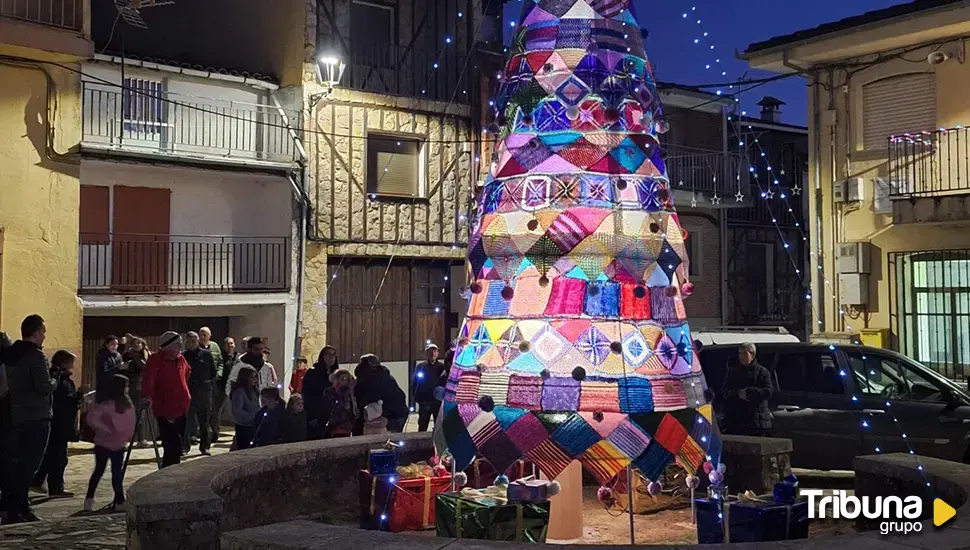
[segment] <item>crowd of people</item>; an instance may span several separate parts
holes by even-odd
[[[5,524],[38,521],[28,499],[31,488],[52,498],[72,498],[64,483],[70,441],[93,440],[95,463],[83,504],[85,511],[93,511],[96,488],[110,463],[114,498],[108,506],[117,509],[126,504],[123,484],[125,451],[128,446],[146,447],[160,441],[162,451],[161,468],[179,463],[197,441],[201,455],[209,455],[212,444],[219,440],[223,415],[227,406],[235,429],[230,450],[317,439],[403,432],[413,407],[388,368],[373,354],[362,355],[353,371],[341,367],[336,348],[325,345],[312,365],[300,357],[290,377],[288,402],[282,400],[282,385],[263,338],[256,336],[243,338],[241,354],[230,336],[219,347],[207,326],[183,335],[170,330],[161,335],[157,349],[153,353],[145,339],[131,334],[105,337],[97,354],[93,404],[82,406],[90,389],[76,386],[73,378],[77,357],[69,351],[57,350],[49,360],[43,348],[47,326],[38,314],[23,319],[20,339],[14,342],[0,332],[0,513]],[[442,362],[438,346],[430,342],[413,373],[411,401],[417,406],[419,431],[426,431],[440,408],[453,350]]]

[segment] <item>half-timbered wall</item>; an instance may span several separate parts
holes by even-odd
[[[477,40],[482,40],[481,21],[482,17],[481,0],[316,0],[316,40],[318,52],[339,55],[348,65],[341,85],[359,90],[467,104],[475,98],[472,86],[477,72],[469,55]]]
[[[466,116],[450,116],[431,102],[424,102],[429,109],[404,108],[388,98],[360,92],[337,93],[337,98],[321,102],[316,108],[312,126],[317,131],[309,134],[309,153],[312,159],[309,177],[309,192],[314,212],[313,227],[316,236],[342,248],[349,254],[395,254],[416,257],[462,257],[450,249],[463,247],[467,241],[466,217],[474,178],[474,153],[477,149],[472,121]],[[367,159],[368,133],[420,140],[425,150],[421,162],[426,181],[421,196],[410,198],[381,196],[367,191]],[[447,248],[444,253],[427,247]]]

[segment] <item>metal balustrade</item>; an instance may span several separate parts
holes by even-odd
[[[249,160],[276,163],[292,163],[298,159],[298,151],[286,123],[299,133],[300,115],[295,111],[284,111],[285,115],[273,106],[238,102],[203,99],[171,93],[152,86],[123,88],[109,84],[85,81],[83,85],[82,138],[84,144],[178,156],[190,156],[217,159]]]
[[[79,246],[79,294],[135,294],[150,295],[175,294],[279,292],[290,289],[291,255],[290,239],[286,237],[249,237],[82,233]]]

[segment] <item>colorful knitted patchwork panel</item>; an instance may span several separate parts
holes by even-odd
[[[478,454],[500,471],[523,455],[553,478],[575,459],[604,483],[631,464],[652,480],[674,459],[696,472],[720,447],[682,299],[691,293],[684,232],[674,208],[658,136],[667,128],[631,0],[525,0],[520,26],[516,31],[495,104],[493,131],[497,141],[488,177],[476,201],[469,243],[469,307],[448,381],[436,442],[451,449],[460,470]]]

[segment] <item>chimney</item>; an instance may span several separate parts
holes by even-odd
[[[781,106],[785,105],[785,102],[771,96],[765,96],[757,105],[761,107],[761,111],[760,116],[761,120],[768,122],[777,123],[781,123]]]

